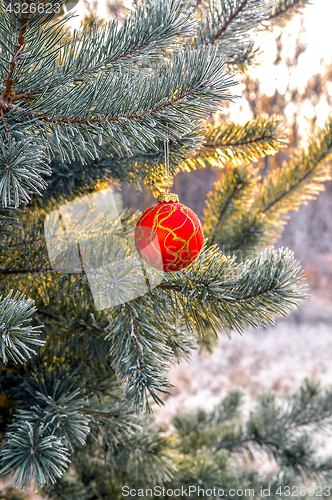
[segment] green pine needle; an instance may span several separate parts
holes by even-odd
[[[40,327],[24,326],[31,321],[31,315],[35,312],[34,301],[30,299],[25,299],[24,295],[18,292],[14,295],[11,291],[3,300],[0,296],[0,330],[1,334],[0,343],[0,354],[3,362],[7,363],[9,358],[16,363],[22,363],[36,353],[28,344],[40,346],[46,342],[36,337],[41,333]]]
[[[199,157],[212,166],[220,165],[227,161],[236,164],[243,162],[256,162],[259,158],[263,158],[268,155],[274,155],[287,144],[280,117],[274,116],[268,117],[260,117],[254,120],[248,121],[245,125],[241,125],[234,123],[227,124],[223,123],[208,127],[205,136],[206,142],[199,153]]]
[[[20,486],[25,489],[29,487],[33,481],[36,492],[38,486],[49,482],[54,483],[63,473],[68,466],[70,462],[67,449],[64,441],[49,433],[49,429],[47,425],[40,423],[34,427],[28,422],[21,421],[12,424],[10,431],[6,434],[6,438],[2,446],[1,453],[3,466],[1,473],[5,475],[10,474],[15,474],[12,483],[14,487]]]
[[[303,12],[304,7],[311,4],[310,0],[275,0],[275,4],[272,11],[269,19],[272,21],[272,26],[276,26],[283,27],[297,14]]]
[[[49,175],[50,171],[45,153],[45,148],[39,143],[35,144],[31,138],[23,138],[20,140],[13,139],[11,143],[4,141],[0,138],[0,198],[2,207],[17,207],[22,203],[28,203],[33,193],[41,194],[40,190],[45,188],[47,184],[40,174]]]

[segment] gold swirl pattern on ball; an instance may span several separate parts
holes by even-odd
[[[198,228],[195,223],[195,222],[182,205],[176,203],[173,205],[167,205],[168,213],[163,215],[162,211],[167,207],[164,205],[159,206],[155,205],[151,207],[147,211],[143,218],[140,220],[139,225],[144,227],[144,221],[152,212],[156,210],[151,228],[152,233],[146,240],[159,255],[158,261],[153,263],[155,265],[160,264],[162,260],[162,256],[159,248],[156,247],[153,241],[157,229],[165,230],[168,233],[162,243],[163,243],[165,249],[170,255],[174,255],[175,261],[168,265],[175,266],[180,262],[181,262],[180,255],[183,250],[186,250],[188,257],[184,262],[187,262],[191,259],[189,246],[191,241],[196,235],[198,229],[202,230],[200,222],[198,219]],[[164,223],[179,209],[185,217],[184,221],[177,227],[173,228],[168,227]],[[185,224],[189,220],[193,226],[193,230],[190,236],[184,239],[175,232],[180,230]],[[170,248],[167,240],[173,236],[174,241],[183,242],[182,247],[175,251]],[[136,240],[139,241],[144,237],[144,230],[141,237]],[[145,254],[146,258],[150,261],[149,256]]]

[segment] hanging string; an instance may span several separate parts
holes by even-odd
[[[167,139],[168,140],[164,140],[165,162],[165,174],[166,192],[168,193],[170,192],[169,179],[169,140]]]

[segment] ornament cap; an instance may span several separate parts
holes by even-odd
[[[179,200],[178,195],[173,193],[167,192],[163,193],[160,193],[158,196],[158,201],[159,203],[166,202],[179,202]]]

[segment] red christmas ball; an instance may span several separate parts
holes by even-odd
[[[138,221],[135,230],[135,242],[136,248],[144,261],[153,268],[167,272],[171,272],[180,270],[186,267],[196,259],[202,247],[204,238],[201,224],[196,214],[188,207],[179,203],[176,195],[170,194],[164,194],[159,199],[159,203],[148,208],[142,215]]]

